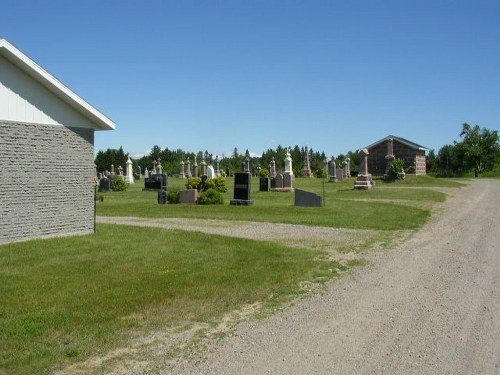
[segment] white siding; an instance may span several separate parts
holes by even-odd
[[[7,60],[0,56],[0,120],[19,122],[69,126],[74,127],[93,128],[94,126],[91,121],[75,110]]]

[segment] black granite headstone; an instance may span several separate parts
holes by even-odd
[[[307,191],[299,189],[295,189],[295,206],[304,207],[322,207],[322,200],[321,196],[312,192]]]
[[[238,199],[249,200],[251,199],[251,177],[250,173],[235,173],[234,184],[234,199]]]
[[[148,176],[150,177],[145,178],[145,185],[144,190],[157,191],[163,190],[167,190],[168,184],[168,178],[166,174],[156,174],[152,175]]]
[[[262,177],[260,178],[259,187],[259,191],[264,192],[269,192],[269,178],[267,177]]]
[[[111,190],[111,179],[109,178],[104,178],[99,180],[99,187],[98,191],[101,192],[110,192]]]
[[[231,205],[253,205],[254,202],[251,198],[251,174],[246,172],[234,173],[234,198],[230,202]]]

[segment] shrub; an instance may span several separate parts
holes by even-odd
[[[125,182],[122,176],[116,175],[112,177],[111,186],[111,190],[114,191],[124,191],[126,190],[128,186]]]
[[[210,179],[213,184],[213,188],[222,193],[227,192],[226,182],[225,177],[219,176],[221,177],[218,177]]]
[[[405,178],[404,177],[404,160],[399,158],[394,160],[391,166],[391,172],[399,179]]]
[[[224,200],[220,192],[219,192],[215,189],[211,188],[206,191],[201,193],[198,202],[201,205],[219,204],[224,204]]]
[[[188,177],[186,184],[185,183],[186,189],[197,189],[198,191],[201,190],[201,178],[195,177],[190,177],[189,179]]]
[[[314,172],[314,176],[318,178],[324,178],[328,177],[328,175],[326,171],[322,169],[316,169]]]
[[[259,176],[262,177],[268,177],[270,173],[268,169],[266,168],[262,168],[259,173]]]
[[[174,204],[178,204],[180,201],[180,190],[178,189],[172,188],[171,190],[170,188],[167,194],[167,199],[168,203]]]

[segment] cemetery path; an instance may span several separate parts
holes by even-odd
[[[165,364],[164,374],[450,374],[500,374],[500,245],[498,233],[500,226],[500,180],[478,180],[471,183],[467,188],[457,189],[445,205],[443,211],[409,240],[391,251],[373,252],[370,256],[372,264],[332,283],[326,292],[310,299],[301,300],[283,311],[261,321],[247,321],[238,325],[232,335],[210,345],[205,353],[205,361],[180,361],[175,364]]]
[[[209,343],[202,353],[194,353],[171,360],[154,358],[146,367],[142,365],[113,373],[208,374],[483,374],[500,375],[500,244],[498,232],[500,225],[500,180],[474,180],[468,187],[452,190],[452,195],[428,224],[410,238],[388,251],[370,251],[362,255],[372,262],[331,283],[321,295],[299,300],[287,308],[264,320],[247,320],[237,325],[232,333],[220,340]],[[231,235],[231,222],[197,222],[181,219],[169,219],[171,227],[183,226],[186,230],[199,230],[204,224],[204,232]],[[294,239],[319,238],[325,235],[355,237],[373,234],[369,231],[352,232],[341,230],[310,232],[303,226],[304,233]],[[150,219],[98,217],[98,221],[121,224],[165,227],[166,223]],[[239,224],[234,229],[247,225],[248,237],[252,239],[255,230],[270,229],[267,223]],[[297,232],[300,226],[293,226],[290,230]]]

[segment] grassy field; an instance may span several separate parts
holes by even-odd
[[[262,304],[264,309],[276,306],[301,293],[301,283],[328,280],[350,267],[364,262],[359,257],[342,264],[331,260],[322,250],[290,248],[275,242],[257,241],[191,232],[99,224],[94,235],[38,240],[0,246],[0,374],[37,374],[50,372],[127,345],[133,338],[142,337],[159,329],[182,329],[201,323],[214,325],[226,314],[251,304]],[[463,187],[457,181],[410,177],[406,181],[389,184],[379,183],[373,191],[353,191],[354,180],[323,184],[321,179],[296,179],[295,187],[324,194],[326,203],[322,208],[297,208],[293,206],[294,194],[258,192],[258,179],[253,179],[253,198],[257,204],[251,207],[230,206],[233,179],[227,181],[229,191],[225,194],[226,204],[218,206],[158,205],[156,193],[142,191],[143,181],[130,186],[128,191],[102,194],[104,200],[97,203],[97,214],[150,217],[181,217],[278,222],[333,227],[381,230],[378,238],[389,238],[399,230],[413,230],[423,225],[431,214],[430,208],[423,208],[422,201],[431,205],[445,201],[445,193],[417,187]],[[186,181],[172,178],[170,186],[181,188]],[[347,244],[340,251],[358,251]]]
[[[198,322],[215,323],[223,314],[259,301],[268,305],[280,303],[300,293],[299,284],[303,281],[325,280],[335,276],[337,271],[346,267],[328,259],[324,253],[305,249],[291,249],[275,243],[255,241],[180,231],[171,231],[100,224],[95,235],[40,240],[0,246],[0,373],[15,374],[38,374],[103,353],[126,342],[130,337],[167,327],[177,327]]]
[[[229,201],[233,196],[233,179],[227,178],[228,192],[224,194],[226,205],[215,206],[158,205],[156,192],[142,192],[143,180],[131,185],[126,192],[116,192],[101,194],[104,201],[97,203],[97,215],[114,216],[165,217],[202,218],[274,222],[344,228],[396,230],[415,229],[421,227],[430,215],[430,210],[421,207],[421,202],[444,202],[446,194],[428,189],[408,189],[407,186],[463,186],[456,182],[426,178],[417,180],[412,184],[409,179],[405,183],[385,184],[380,181],[376,189],[368,191],[353,191],[354,180],[350,179],[335,183],[323,183],[322,179],[310,178],[297,178],[294,186],[323,195],[325,199],[325,208],[304,208],[294,207],[294,193],[258,192],[258,178],[252,178],[252,198],[257,203],[250,207],[230,206]],[[182,189],[186,180],[170,178],[169,186]],[[404,200],[406,204],[397,204]]]

